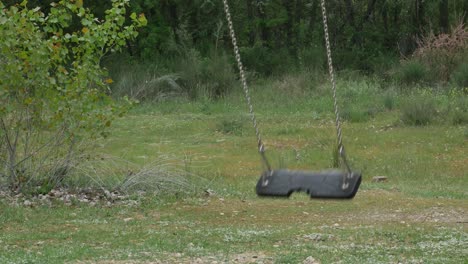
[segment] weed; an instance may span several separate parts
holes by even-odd
[[[434,99],[428,96],[419,95],[413,98],[408,99],[403,103],[401,111],[401,119],[404,124],[411,125],[421,126],[430,124],[434,122],[437,116],[436,104]]]

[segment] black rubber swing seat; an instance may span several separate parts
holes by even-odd
[[[256,186],[257,195],[262,196],[288,197],[295,191],[300,191],[308,193],[311,198],[352,199],[356,194],[361,182],[361,174],[356,172],[349,174],[345,172],[337,170],[333,170],[318,172],[301,171],[291,170],[275,170],[271,172],[266,171],[260,178]],[[347,177],[347,187],[343,189],[343,181],[344,177]]]

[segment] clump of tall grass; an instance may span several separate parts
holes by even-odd
[[[221,52],[221,54],[214,52],[209,57],[202,57],[198,51],[192,49],[185,53],[180,64],[176,66],[176,70],[181,77],[181,85],[188,96],[193,99],[204,97],[215,99],[223,97],[230,93],[237,84],[237,76],[230,61],[228,56]]]
[[[184,92],[180,84],[180,75],[176,73],[170,73],[165,67],[155,63],[141,62],[137,62],[126,56],[121,57],[123,58],[112,59],[108,62],[110,70],[110,75],[113,77],[112,92],[115,97],[127,96],[138,101],[159,101],[169,97],[175,97],[182,96]]]
[[[408,99],[403,102],[401,109],[401,119],[404,124],[408,125],[421,126],[428,125],[434,122],[437,118],[437,113],[436,104],[435,100],[431,97],[423,95],[418,95]]]
[[[230,93],[237,84],[237,76],[230,61],[228,56],[223,53],[218,53],[214,52],[210,55],[204,57],[193,48],[183,52],[170,63],[137,62],[130,59],[126,60],[120,59],[113,61],[109,61],[111,76],[115,79],[112,88],[113,94],[118,97],[125,95],[140,101],[160,101],[166,98],[183,97],[187,97],[193,99],[204,97],[215,99],[223,97]]]
[[[128,193],[139,191],[151,192],[156,194],[173,193],[196,193],[200,185],[196,183],[204,180],[194,175],[190,171],[189,165],[186,160],[169,155],[162,155],[155,161],[142,165],[136,164],[127,160],[107,155],[101,155],[101,157],[96,159],[90,160],[74,168],[72,176],[68,182],[70,186],[92,188],[108,190],[117,190]]]

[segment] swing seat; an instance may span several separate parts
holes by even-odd
[[[267,171],[261,176],[256,186],[257,195],[264,196],[289,197],[294,191],[302,191],[308,193],[311,198],[352,199],[357,192],[361,182],[361,173],[353,172],[349,175],[345,172],[337,170],[333,170],[318,172],[287,170],[276,170],[271,172]],[[347,188],[343,189],[343,181],[344,177],[348,177],[347,180],[348,185]]]

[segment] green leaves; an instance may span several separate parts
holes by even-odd
[[[100,59],[107,53],[121,48],[127,41],[137,36],[137,29],[144,24],[145,19],[137,16],[129,21],[125,15],[129,0],[114,0],[104,20],[97,20],[91,11],[83,7],[82,1],[63,0],[51,6],[48,14],[42,13],[40,8],[29,9],[26,1],[2,10],[0,14],[0,62],[0,118],[6,124],[0,130],[0,142],[6,142],[11,138],[18,138],[15,149],[22,147],[27,148],[24,153],[31,151],[30,146],[39,146],[43,143],[36,141],[47,136],[56,134],[65,135],[70,139],[85,139],[106,135],[113,119],[127,111],[131,105],[128,101],[117,104],[108,96],[109,82],[106,73],[100,66]],[[2,168],[13,168],[18,164],[0,164]],[[82,27],[70,26],[73,21],[79,21]],[[39,152],[32,152],[26,155],[33,159]],[[34,133],[41,136],[27,138]],[[19,151],[8,155],[18,156]],[[58,143],[57,148],[64,147]],[[4,7],[0,1],[0,9]],[[12,169],[11,174],[16,174]]]

